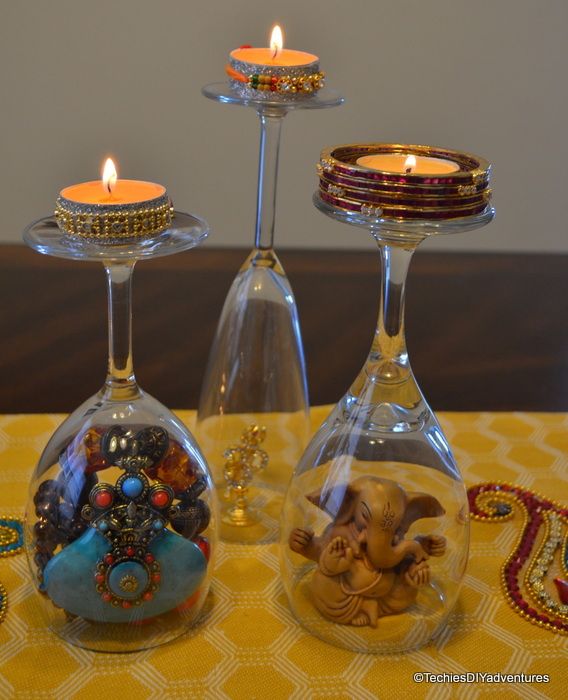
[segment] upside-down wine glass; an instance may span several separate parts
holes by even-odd
[[[224,539],[244,542],[267,541],[276,538],[281,500],[292,471],[306,444],[309,427],[309,404],[304,355],[297,309],[292,289],[274,249],[275,212],[280,138],[283,119],[289,111],[300,109],[321,109],[341,105],[343,98],[327,87],[308,97],[275,101],[236,94],[226,83],[214,83],[203,88],[204,96],[222,103],[249,106],[255,109],[260,121],[260,144],[256,220],[253,248],[238,273],[227,295],[215,335],[201,392],[197,418],[197,436],[211,467],[222,501],[221,535]]]
[[[373,179],[363,194],[346,188],[348,181],[334,163],[323,160],[320,190],[313,196],[316,207],[332,219],[369,230],[380,250],[382,277],[378,322],[369,356],[353,384],[315,434],[297,466],[286,495],[281,520],[281,573],[294,616],[312,633],[330,643],[358,651],[380,653],[402,652],[420,647],[440,632],[456,602],[468,555],[469,522],[466,492],[461,474],[439,423],[417,384],[410,365],[405,339],[404,311],[407,273],[415,248],[430,235],[460,233],[481,227],[493,220],[494,210],[484,203],[489,194],[474,184],[480,203],[472,215],[436,219],[403,219],[386,216],[380,208],[368,204],[367,194],[375,187]],[[470,192],[453,184],[458,202]],[[402,185],[408,190],[423,191],[411,184]],[[360,198],[355,203],[347,197]]]
[[[75,240],[60,230],[54,218],[42,219],[26,228],[24,241],[40,253],[71,259],[102,262],[107,276],[109,353],[106,381],[100,391],[70,414],[51,437],[33,474],[26,514],[25,539],[32,579],[38,593],[38,607],[48,627],[69,643],[98,651],[132,651],[156,646],[178,637],[199,619],[207,597],[217,537],[216,500],[207,464],[193,436],[175,415],[139,387],[134,376],[131,340],[131,280],[136,260],[168,255],[197,246],[207,235],[207,223],[191,215],[175,212],[169,228],[155,237],[116,245],[89,240]]]

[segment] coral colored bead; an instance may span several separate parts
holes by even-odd
[[[105,576],[102,574],[97,574],[95,577],[95,581],[98,583],[103,583],[105,579]]]
[[[151,591],[147,591],[142,596],[144,601],[147,601],[152,600],[153,596],[152,592]]]
[[[145,555],[145,562],[149,564],[153,563],[155,558],[154,557],[151,553],[149,553]]]
[[[126,552],[127,556],[131,557],[134,556],[134,555],[136,551],[134,547],[130,546],[126,548]]]
[[[110,602],[112,598],[112,596],[110,593],[106,592],[102,594],[101,598],[106,602]]]
[[[161,575],[158,573],[154,574],[151,576],[153,582],[160,582],[161,578]]]
[[[127,609],[131,607],[131,603],[128,601],[122,601],[122,607],[125,609]]]
[[[111,565],[114,561],[114,557],[110,554],[106,554],[104,558],[104,561],[107,565]]]
[[[112,493],[107,490],[101,490],[96,494],[94,499],[96,506],[102,508],[106,508],[111,504],[112,500]]]
[[[170,498],[168,492],[164,490],[158,490],[152,494],[151,501],[153,506],[160,508],[166,506],[169,502]]]

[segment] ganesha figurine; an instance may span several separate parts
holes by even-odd
[[[334,519],[317,538],[312,530],[296,528],[290,533],[289,545],[292,550],[315,562],[317,566],[310,583],[314,605],[324,617],[334,622],[347,625],[376,627],[379,617],[403,612],[416,601],[418,590],[430,582],[429,558],[443,556],[446,550],[445,536],[435,534],[417,535],[411,539],[407,535],[408,528],[418,519],[442,516],[445,512],[438,500],[427,493],[407,492],[394,481],[372,476],[363,476],[353,480],[350,484],[339,484],[330,489],[321,489],[306,496],[308,500]]]

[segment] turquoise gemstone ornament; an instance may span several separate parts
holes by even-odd
[[[187,476],[189,486],[181,492],[165,482],[150,479],[147,473],[158,474],[174,453],[179,455],[179,445],[171,445],[166,430],[157,426],[150,426],[137,431],[117,426],[105,431],[91,431],[83,443],[95,444],[95,463],[123,471],[112,484],[92,475],[79,479],[73,469],[75,445],[60,456],[63,479],[42,481],[35,496],[36,512],[42,516],[36,534],[37,562],[42,563],[40,588],[58,609],[86,621],[101,623],[135,623],[191,607],[206,579],[208,560],[204,553],[209,550],[200,534],[209,524],[210,512],[206,502],[198,498],[207,485],[198,471]],[[62,517],[71,518],[75,527],[62,531]],[[56,547],[63,537],[64,547]],[[80,498],[74,507],[70,501],[75,499]]]
[[[113,554],[109,553],[108,540],[99,532],[91,527],[78,539],[50,560],[44,571],[44,584],[46,593],[56,605],[73,614],[88,620],[125,623],[154,617],[180,606],[196,592],[205,577],[207,563],[205,557],[197,544],[167,530],[163,530],[154,540],[143,557],[126,557],[116,562]]]

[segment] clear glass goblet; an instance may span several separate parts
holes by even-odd
[[[309,403],[304,354],[297,308],[292,289],[284,270],[274,250],[275,211],[280,137],[283,120],[288,112],[300,109],[322,109],[340,105],[344,99],[333,90],[324,89],[306,98],[275,101],[238,96],[225,82],[203,87],[203,95],[218,102],[253,107],[260,119],[260,145],[256,224],[253,249],[236,276],[226,298],[210,353],[199,402],[196,431],[222,498],[222,537],[230,541],[253,542],[274,540],[277,535],[277,519],[286,485],[307,441],[309,428]],[[251,444],[251,430],[257,435]]]
[[[311,633],[331,643],[361,652],[392,653],[421,647],[440,631],[456,601],[468,556],[469,526],[466,492],[460,472],[436,417],[423,396],[412,373],[405,341],[404,312],[406,276],[412,256],[419,243],[431,235],[457,233],[485,226],[495,216],[491,207],[476,216],[442,221],[402,221],[374,218],[329,205],[316,194],[313,199],[318,208],[333,219],[368,229],[379,245],[382,267],[382,284],[378,323],[369,356],[354,383],[313,437],[297,466],[287,492],[281,518],[281,569],[284,586],[295,616]]]
[[[131,339],[131,286],[134,264],[140,259],[167,255],[197,246],[207,234],[206,223],[190,215],[176,212],[170,228],[153,238],[110,245],[73,238],[60,231],[54,218],[43,219],[26,228],[24,241],[40,253],[80,260],[100,260],[105,268],[108,292],[109,352],[107,377],[102,388],[67,417],[46,445],[32,477],[26,513],[25,545],[39,610],[47,626],[67,642],[97,651],[123,652],[148,648],[170,641],[197,622],[206,602],[217,538],[216,500],[212,480],[204,457],[190,432],[167,408],[141,390],[134,376]]]

